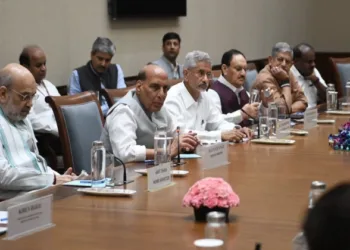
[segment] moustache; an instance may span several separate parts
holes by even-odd
[[[208,84],[205,82],[203,82],[199,84],[198,87],[201,88],[206,88]]]

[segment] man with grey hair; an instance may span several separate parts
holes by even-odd
[[[111,61],[116,51],[115,46],[109,38],[98,37],[93,44],[91,54],[91,60],[87,64],[76,69],[72,73],[68,89],[68,94],[71,95],[86,91],[94,91],[100,93],[100,92],[101,88],[112,89],[123,89],[122,91],[125,95],[127,91],[123,72],[119,64],[111,64]],[[100,94],[98,97],[100,101],[103,114],[106,115],[108,108],[108,104],[104,98],[100,98]]]
[[[0,168],[0,200],[9,198],[23,192],[42,188],[56,184],[61,184],[76,178],[72,172],[71,167],[64,175],[60,175],[48,167],[44,158],[39,155],[32,126],[27,117],[33,104],[33,99],[36,99],[37,85],[31,72],[19,64],[10,64],[0,70]]]
[[[251,133],[250,129],[238,127],[234,124],[226,121],[211,99],[206,90],[209,88],[209,82],[212,78],[211,59],[207,53],[200,51],[192,51],[186,55],[184,66],[184,81],[170,88],[165,102],[165,106],[171,114],[176,125],[185,133],[191,131],[196,134],[201,143],[208,144],[223,141],[240,141],[245,137],[250,137]]]
[[[289,44],[283,42],[279,42],[274,45],[271,56],[268,57],[268,64],[259,73],[252,87],[259,90],[261,94],[261,99],[265,107],[267,107],[269,101],[273,101],[280,105],[285,107],[287,114],[304,111],[308,106],[306,97],[299,86],[290,69],[293,64],[293,51]],[[266,96],[265,90],[270,91],[270,96]]]

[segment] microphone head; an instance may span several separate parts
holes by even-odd
[[[180,128],[181,127],[177,126],[176,131],[178,134],[180,132]]]

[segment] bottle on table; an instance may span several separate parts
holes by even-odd
[[[309,201],[308,208],[309,210],[313,208],[315,203],[324,192],[326,189],[326,185],[324,182],[318,181],[313,181],[310,188],[309,195]],[[303,232],[299,232],[295,237],[293,240],[293,250],[308,250],[306,239]]]
[[[335,88],[334,84],[330,83],[327,86],[326,92],[327,106],[327,110],[334,110],[333,100],[333,96],[332,92],[335,92]]]
[[[348,106],[350,102],[350,81],[347,82],[345,88],[346,86],[346,102]]]
[[[326,189],[326,185],[324,182],[318,181],[313,181],[311,184],[309,195],[309,206],[308,204],[309,209],[312,209],[315,203],[318,199],[324,192]]]
[[[92,185],[90,186],[97,188],[102,188],[106,186],[106,180],[105,176],[106,172],[106,151],[102,141],[94,141],[92,145],[91,154],[91,171],[92,179],[91,177]]]

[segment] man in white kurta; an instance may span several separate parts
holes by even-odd
[[[47,71],[46,62],[46,56],[44,52],[40,47],[36,46],[28,46],[23,49],[19,60],[21,65],[27,68],[33,75],[37,84],[37,98],[35,102],[33,102],[33,106],[28,116],[29,119],[35,132],[48,133],[58,136],[58,130],[56,121],[51,107],[45,101],[45,96],[60,96],[60,95],[56,87],[49,81],[45,79]]]
[[[224,141],[239,141],[246,137],[251,135],[250,129],[243,129],[233,123],[226,121],[217,108],[206,91],[212,78],[211,71],[211,60],[207,53],[200,51],[193,51],[186,55],[184,66],[184,81],[172,87],[169,91],[165,102],[165,106],[169,111],[178,126],[184,131],[191,131],[197,134],[198,139],[205,144],[209,144]]]
[[[154,135],[157,130],[161,129],[167,132],[168,136],[175,137],[176,126],[163,104],[170,86],[166,72],[160,67],[156,65],[147,65],[139,74],[135,90],[129,91],[125,97],[124,97],[111,107],[107,115],[104,129],[101,138],[108,152],[112,152],[117,157],[126,162],[141,161],[154,158]],[[180,149],[187,151],[194,151],[198,143],[194,134],[185,134],[180,136]],[[177,140],[173,140],[171,147],[171,157],[177,156],[178,151]]]
[[[64,175],[60,175],[47,166],[46,161],[39,154],[36,145],[36,141],[32,127],[27,117],[31,109],[33,100],[36,96],[36,84],[33,76],[27,69],[17,64],[9,64],[0,71],[0,169],[0,199],[6,199],[23,192],[42,188],[56,184],[60,184],[75,179],[70,168]]]
[[[307,99],[308,103],[308,108],[314,107],[318,104],[326,102],[326,90],[327,86],[324,80],[319,72],[316,67],[315,60],[315,53],[314,48],[310,45],[306,43],[302,43],[295,46],[293,50],[294,58],[294,64],[290,70],[296,79],[303,92]]]

